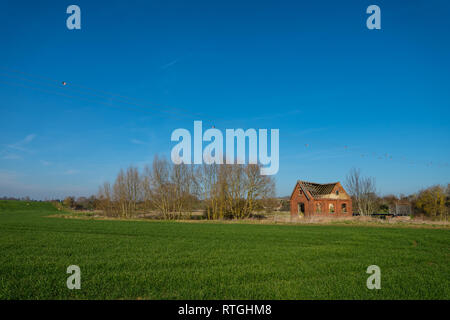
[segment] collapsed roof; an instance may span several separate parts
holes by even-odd
[[[334,188],[338,183],[339,182],[323,184],[311,182],[304,181],[300,181],[299,179],[298,183],[300,186],[304,191],[308,191],[314,198],[327,198],[332,192]]]

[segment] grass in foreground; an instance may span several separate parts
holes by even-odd
[[[119,221],[51,218],[45,217],[60,212],[49,203],[0,201],[0,299],[276,299],[450,299],[450,229],[391,228],[354,226],[265,225],[241,224]],[[74,264],[81,267],[81,290],[69,290],[66,286],[66,267]],[[381,268],[381,290],[366,289],[367,267],[374,264]]]

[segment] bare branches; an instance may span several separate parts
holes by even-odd
[[[191,214],[195,204],[202,200],[204,207],[206,219],[239,218],[247,218],[254,212],[257,202],[274,196],[275,185],[272,177],[260,175],[260,165],[222,164],[204,164],[198,167],[184,164],[173,164],[166,159],[155,156],[151,167],[146,167],[141,175],[136,167],[129,167],[125,172],[121,169],[112,188],[107,182],[99,189],[99,206],[109,215],[114,215],[122,217],[130,217],[135,215],[139,209],[144,210],[156,210],[166,219],[172,219],[181,218],[183,214]]]
[[[362,177],[359,169],[353,168],[348,175],[346,181],[346,188],[350,195],[352,196],[357,209],[360,215],[365,216],[370,215],[375,212],[377,205],[377,200],[375,183],[375,179],[371,177]]]
[[[204,165],[199,169],[200,184],[204,201],[206,205],[205,211],[208,219],[235,218],[241,219],[249,217],[255,209],[256,201],[265,199],[274,195],[275,191],[275,185],[273,179],[269,176],[262,176],[260,173],[260,166],[254,164],[246,165],[236,164]]]

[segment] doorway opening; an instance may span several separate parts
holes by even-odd
[[[299,202],[298,205],[298,213],[300,217],[303,217],[305,213],[305,204],[303,202]]]

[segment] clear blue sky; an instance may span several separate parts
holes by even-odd
[[[132,164],[142,167],[157,153],[169,157],[171,148],[170,133],[177,128],[193,129],[193,120],[202,120],[205,127],[228,128],[276,128],[280,130],[280,169],[276,177],[278,195],[289,195],[297,179],[320,182],[343,181],[351,167],[361,168],[364,175],[375,176],[379,193],[409,194],[429,185],[450,183],[450,152],[450,1],[304,1],[103,1],[2,1],[0,16],[0,195],[52,198],[68,195],[90,195],[105,180],[113,181],[118,170]],[[66,25],[66,7],[74,3],[81,7],[81,30],[67,30]],[[381,7],[381,30],[367,30],[365,10],[372,3]],[[121,103],[116,96],[100,95],[100,91],[126,96],[140,106]],[[164,111],[177,109],[177,117]]]

